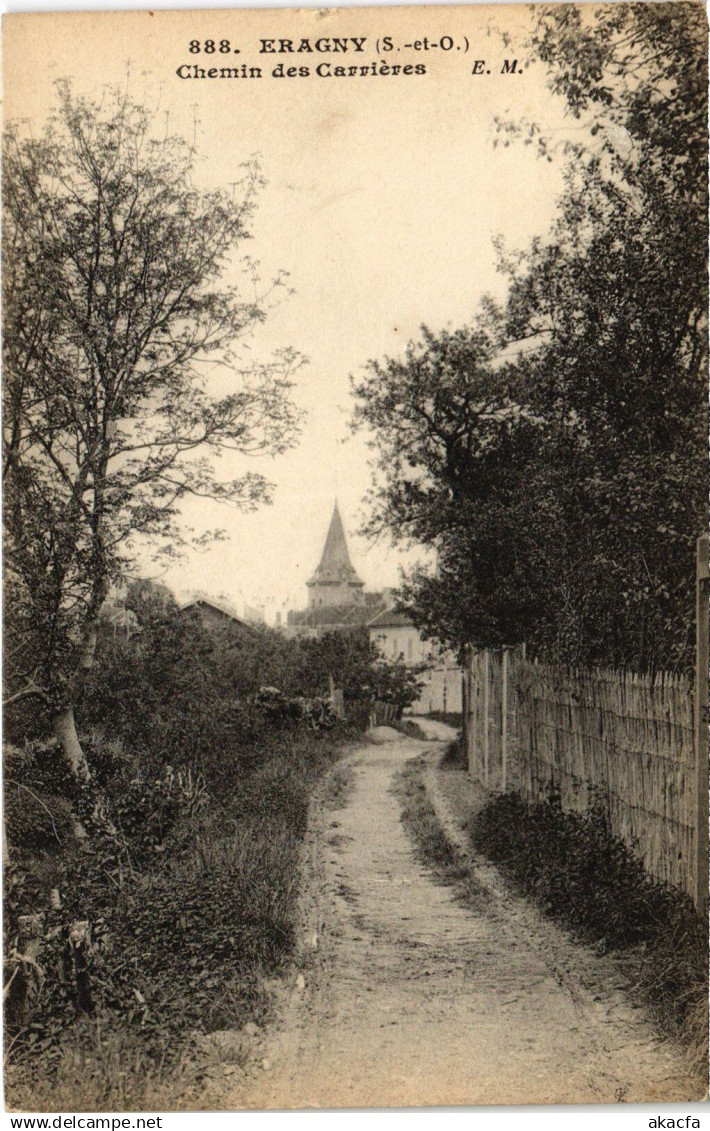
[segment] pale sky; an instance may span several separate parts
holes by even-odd
[[[541,69],[501,76],[499,61],[515,56],[526,16],[522,7],[370,10],[132,13],[18,18],[5,29],[4,79],[7,115],[27,117],[39,129],[51,103],[53,80],[70,75],[77,91],[96,94],[104,82],[124,82],[129,58],[132,94],[160,104],[175,131],[190,135],[196,113],[204,183],[230,183],[240,162],[259,152],[265,184],[246,251],[260,262],[263,280],[284,269],[295,293],[277,308],[250,343],[251,356],[264,361],[275,347],[292,346],[311,360],[297,376],[296,400],[308,413],[297,450],[258,465],[276,484],[274,504],[250,516],[202,501],[184,511],[193,527],[223,526],[230,539],[189,557],[161,577],[181,596],[194,588],[225,596],[235,604],[270,602],[270,609],[306,605],[304,582],[316,566],[336,495],[339,500],[354,564],[369,588],[397,584],[399,565],[413,558],[357,536],[370,477],[365,440],[348,436],[349,378],[369,359],[398,354],[424,321],[435,330],[468,322],[482,293],[502,291],[491,240],[499,232],[514,247],[547,230],[561,186],[561,165],[538,161],[531,147],[493,148],[493,115],[533,116],[555,129],[563,125],[561,102],[546,92]],[[401,46],[396,62],[426,64],[426,76],[272,79],[268,73],[274,65],[392,61],[370,47],[385,34],[401,45],[447,34],[470,50],[417,52]],[[261,66],[266,76],[258,81],[184,81],[174,76],[177,65],[197,61],[187,50],[188,41],[210,37],[240,44],[240,62]],[[358,57],[259,55],[261,37],[309,38],[367,36],[366,51]],[[510,31],[514,45],[505,47],[489,26],[494,17]],[[490,59],[491,75],[470,75],[476,57]],[[245,465],[235,458],[234,474]]]

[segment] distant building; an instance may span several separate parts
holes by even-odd
[[[382,611],[367,623],[370,641],[378,648],[384,658],[390,662],[400,661],[408,666],[426,663],[428,668],[423,677],[424,684],[418,700],[412,704],[411,711],[415,714],[427,714],[431,712],[460,713],[462,709],[462,672],[451,653],[444,653],[429,641],[425,640],[409,616],[405,613],[391,607]]]
[[[325,607],[338,608],[358,604],[362,598],[364,583],[358,576],[351,562],[338,505],[336,500],[326,539],[319,564],[314,574],[306,583],[309,592],[308,605],[310,609]]]
[[[407,665],[417,664],[431,660],[436,654],[432,644],[424,639],[407,614],[391,607],[380,612],[368,622],[368,629],[371,642],[375,644],[386,659],[392,661],[400,659]]]
[[[320,636],[331,631],[352,631],[364,628],[373,617],[384,608],[385,598],[383,592],[367,592],[351,561],[339,508],[336,501],[319,563],[313,575],[306,583],[308,594],[308,608],[288,611],[285,633],[291,636]]]
[[[206,628],[211,629],[233,625],[243,628],[248,628],[247,622],[238,616],[235,610],[226,602],[204,596],[200,596],[189,600],[180,606],[180,612],[186,612],[193,611],[197,613],[202,623]]]
[[[322,606],[301,610],[289,611],[285,631],[288,636],[320,636],[328,632],[339,631],[352,631],[365,628],[372,617],[383,608],[383,598],[381,593],[363,593],[361,603],[338,606]]]

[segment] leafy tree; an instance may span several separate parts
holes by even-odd
[[[574,443],[570,476],[576,488],[571,517],[576,541],[584,547],[584,560],[573,576],[576,635],[582,656],[647,668],[692,665],[694,539],[706,528],[707,202],[707,30],[705,13],[696,4],[610,5],[588,10],[565,5],[536,8],[530,51],[548,66],[550,88],[565,98],[571,115],[582,123],[581,140],[568,145],[567,187],[550,240],[535,243],[517,265],[506,263],[511,289],[506,318],[509,337],[541,332],[541,348],[518,367],[518,378],[537,411],[564,424]],[[557,634],[564,654],[575,656],[571,634]],[[551,140],[535,125],[542,149],[550,152]]]
[[[345,700],[369,702],[377,699],[394,703],[401,709],[416,701],[422,686],[420,677],[426,665],[406,665],[400,662],[390,662],[384,659],[375,645],[371,643],[366,629],[343,633],[325,633],[322,637],[299,640],[290,664],[292,689],[309,694],[324,693],[331,675],[336,686],[342,689]]]
[[[239,760],[244,746],[252,741],[249,704],[263,674],[272,676],[271,662],[278,643],[265,631],[227,622],[222,626],[205,626],[195,610],[180,610],[170,592],[145,581],[129,585],[125,603],[138,617],[140,632],[129,638],[101,621],[96,660],[88,677],[84,695],[76,713],[80,732],[119,738],[129,750],[139,755],[143,765],[158,768],[166,764],[209,772],[221,765]]]
[[[529,506],[534,494],[545,496],[555,469],[541,454],[549,444],[549,427],[524,404],[508,367],[497,365],[502,319],[489,307],[469,328],[436,334],[424,327],[421,342],[409,344],[404,358],[370,363],[363,377],[354,384],[356,425],[365,425],[373,432],[378,450],[379,483],[371,493],[370,533],[388,529],[396,541],[428,544],[437,551],[439,566],[435,577],[415,570],[401,590],[407,607],[427,634],[459,649],[472,642],[493,645],[529,638],[541,614],[540,582],[546,547],[554,542],[558,520],[552,500],[545,516]]]
[[[608,156],[613,156],[616,177],[630,184],[657,181],[657,187],[678,205],[683,199],[701,204],[707,197],[707,18],[702,6],[692,2],[608,5],[585,8],[543,4],[533,9],[533,29],[528,44],[531,57],[542,61],[548,69],[550,89],[564,98],[571,115],[585,125],[589,137],[601,140]],[[551,143],[538,123],[531,126],[547,151]],[[702,211],[694,210],[689,215],[694,225],[705,223]],[[579,154],[585,151],[584,141],[571,147]]]
[[[544,328],[539,348],[510,368],[533,410],[556,429],[555,447],[561,472],[559,500],[564,502],[569,538],[583,552],[569,581],[576,615],[572,633],[557,637],[565,655],[575,659],[575,637],[584,657],[646,668],[687,663],[691,659],[695,540],[705,527],[705,380],[706,351],[704,250],[651,198],[642,215],[600,181],[594,194],[586,198],[567,193],[551,245],[533,248],[521,271],[512,273],[510,299],[506,313],[511,334]]]
[[[326,695],[330,675],[349,701],[348,718],[357,724],[359,713],[355,705],[382,698],[404,708],[418,696],[421,668],[385,663],[364,630],[345,634],[331,633],[317,639],[287,639],[271,628],[226,623],[222,626],[205,626],[195,611],[179,609],[168,590],[145,581],[130,585],[125,604],[137,614],[141,630],[129,638],[101,619],[95,664],[87,677],[86,692],[77,710],[78,725],[99,780],[110,763],[117,744],[138,760],[148,776],[160,776],[165,765],[203,772],[212,786],[233,783],[263,760],[280,740],[269,717],[255,707],[255,697],[262,686],[278,687],[287,697]],[[287,727],[299,725],[289,717]]]
[[[497,645],[525,639],[535,648],[568,661],[617,663],[643,669],[692,663],[694,542],[705,527],[705,482],[707,247],[705,104],[707,90],[704,13],[694,5],[629,5],[591,9],[566,5],[534,8],[530,51],[548,65],[551,88],[565,97],[572,115],[584,118],[584,129],[564,144],[567,184],[550,234],[515,256],[501,251],[500,265],[509,282],[508,298],[500,307],[487,300],[473,324],[455,334],[425,334],[403,359],[371,364],[355,388],[357,421],[374,430],[380,456],[373,525],[436,548],[440,564],[435,578],[416,571],[402,589],[410,608],[427,631],[455,645]],[[549,157],[561,146],[534,123],[506,123],[502,136],[529,134]]]
[[[94,658],[99,613],[113,579],[129,571],[139,546],[148,543],[174,554],[189,536],[180,522],[180,505],[187,497],[212,498],[250,509],[269,498],[269,484],[251,471],[232,480],[221,477],[215,458],[227,452],[280,454],[294,442],[298,418],[288,395],[297,358],[289,352],[264,365],[242,365],[237,349],[240,339],[263,320],[265,295],[255,299],[253,272],[239,254],[247,237],[260,177],[252,166],[231,189],[202,190],[194,180],[196,151],[182,139],[157,132],[149,111],[114,90],[99,103],[74,95],[68,84],[58,84],[58,106],[40,139],[11,124],[6,133],[4,155],[4,287],[5,321],[4,481],[9,622],[7,637],[9,704],[40,699],[76,778],[87,780],[87,764],[75,731],[74,710]],[[227,395],[214,395],[212,372],[231,387]]]

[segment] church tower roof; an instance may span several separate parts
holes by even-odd
[[[335,584],[346,584],[360,588],[365,585],[359,578],[350,560],[344,529],[338,505],[336,500],[320,562],[311,579],[306,582],[307,586]]]

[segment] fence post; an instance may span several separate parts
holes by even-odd
[[[41,988],[46,974],[40,963],[41,953],[44,941],[46,917],[44,913],[22,914],[17,918],[18,936],[17,949],[15,953],[17,965],[3,991],[4,1009],[6,1016],[14,1022],[26,1023],[31,1017],[33,1002]]]
[[[332,696],[336,717],[340,720],[345,720],[344,695],[343,690],[340,688],[335,688]]]
[[[484,783],[487,789],[489,782],[489,698],[490,694],[489,681],[489,655],[488,650],[484,650],[483,655],[484,659],[483,668],[483,755]]]
[[[708,823],[708,606],[708,533],[697,539],[696,554],[696,647],[694,713],[696,782],[695,847],[695,902],[701,916],[706,916],[708,895],[708,850],[707,845]]]
[[[501,686],[501,791],[506,793],[507,783],[507,743],[508,721],[507,717],[508,703],[508,649],[504,647],[502,657]]]
[[[473,724],[474,711],[473,696],[473,650],[470,646],[467,651],[465,673],[464,677],[466,690],[465,700],[466,722],[466,756],[469,773],[473,773],[473,756],[475,745],[475,740]]]

